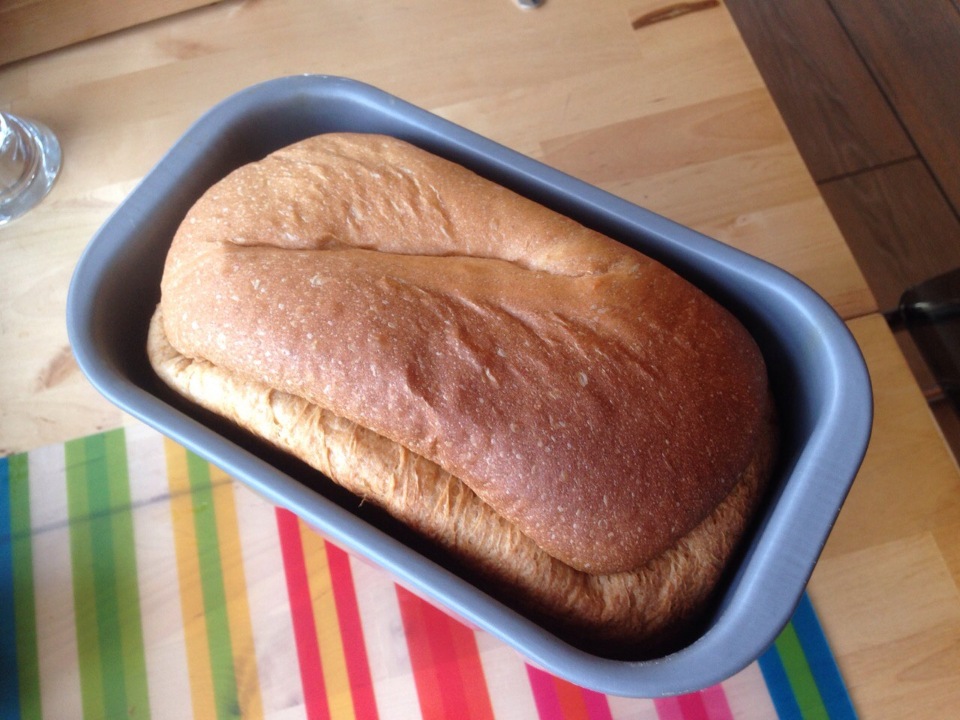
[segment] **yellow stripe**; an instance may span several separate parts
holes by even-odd
[[[243,717],[255,720],[263,717],[263,709],[247,589],[242,557],[233,483],[232,479],[220,469],[211,464],[210,473],[225,594],[227,601],[227,612],[234,657],[234,667],[241,713]]]
[[[170,440],[165,438],[165,448],[168,482],[171,495],[171,506],[184,629],[194,718],[213,718],[217,716],[200,574],[191,491],[188,473],[186,450]]]
[[[325,686],[329,705],[331,720],[354,720],[355,713],[347,669],[345,655],[333,593],[326,549],[323,538],[300,520],[300,529],[317,633]]]

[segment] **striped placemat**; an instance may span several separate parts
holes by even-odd
[[[856,717],[810,602],[805,597],[791,623],[761,660],[721,684],[698,693],[658,700],[623,699],[585,690],[528,665],[513,650],[483,632],[474,631],[393,583],[389,575],[329,544],[290,513],[274,507],[209,464],[145,426],[137,425],[0,459],[0,718],[536,718],[702,720]]]

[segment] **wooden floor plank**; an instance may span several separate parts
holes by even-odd
[[[727,6],[739,28],[811,173],[818,182],[915,155],[914,148],[837,19],[826,0],[727,0]]]
[[[895,309],[903,291],[910,286],[960,265],[960,223],[924,164],[918,160],[909,160],[822,184],[820,188],[825,199],[875,295],[882,312]]]
[[[871,3],[860,0],[829,0],[832,6],[921,154],[925,158],[955,211],[960,213],[960,139],[957,132],[960,122],[960,93],[957,79],[960,75],[960,7],[947,0],[875,0]]]

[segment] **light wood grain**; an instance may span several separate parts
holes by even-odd
[[[904,708],[958,700],[946,679],[958,645],[958,474],[895,343],[876,312],[876,303],[792,142],[723,4],[697,3],[699,10],[634,29],[633,21],[668,5],[658,0],[612,0],[603,4],[550,2],[538,11],[522,12],[509,0],[475,3],[441,0],[407,3],[225,0],[221,3],[0,67],[0,106],[45,121],[60,135],[64,152],[64,170],[52,193],[38,209],[0,232],[0,452],[26,449],[121,425],[126,418],[90,388],[69,354],[64,318],[67,286],[78,256],[97,228],[188,126],[213,104],[250,84],[284,75],[308,72],[344,75],[376,85],[491,138],[785,268],[818,290],[849,322],[870,364],[877,395],[875,430],[868,455],[810,588],[862,717],[898,717]]]
[[[8,0],[0,4],[0,65],[29,57],[170,15],[213,3],[218,0]]]
[[[861,718],[937,717],[960,702],[960,513],[960,474],[933,421],[925,401],[882,316],[872,315],[848,323],[867,360],[875,397],[875,424],[867,454],[810,583],[810,592]]]
[[[340,74],[368,82],[651,209],[789,269],[824,295],[847,318],[875,310],[875,302],[797,153],[730,18],[721,5],[634,30],[631,20],[660,6],[655,2],[609,2],[600,10],[578,3],[549,3],[536,12],[521,12],[510,1],[464,4],[435,0],[414,5],[368,2],[344,4],[280,0],[268,3],[224,2],[0,68],[0,98],[5,108],[45,121],[61,137],[64,171],[43,206],[0,232],[6,282],[0,287],[0,343],[0,451],[12,451],[114,425],[123,418],[92,391],[69,359],[64,322],[66,288],[79,253],[100,224],[187,127],[216,102],[255,82],[301,72]]]
[[[948,708],[956,708],[960,697],[957,680],[960,667],[960,613],[955,576],[951,576],[931,535],[922,534],[821,561],[810,592],[845,676],[851,697],[862,718],[944,717]]]
[[[850,322],[851,328],[866,357],[873,387],[875,422],[869,448],[859,475],[847,499],[845,510],[825,550],[825,556],[852,552],[894,540],[937,531],[950,526],[960,529],[960,482],[954,461],[933,421],[932,413],[882,316],[873,315]]]

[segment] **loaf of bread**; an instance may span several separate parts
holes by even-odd
[[[729,312],[662,264],[444,159],[388,136],[330,133],[308,139],[238,169],[208,190],[187,214],[172,242],[148,339],[148,354],[158,375],[177,392],[289,452],[356,494],[359,502],[374,503],[443,550],[468,577],[521,611],[576,641],[631,648],[660,647],[681,635],[703,610],[759,503],[775,458],[777,430],[764,360],[753,338]]]

